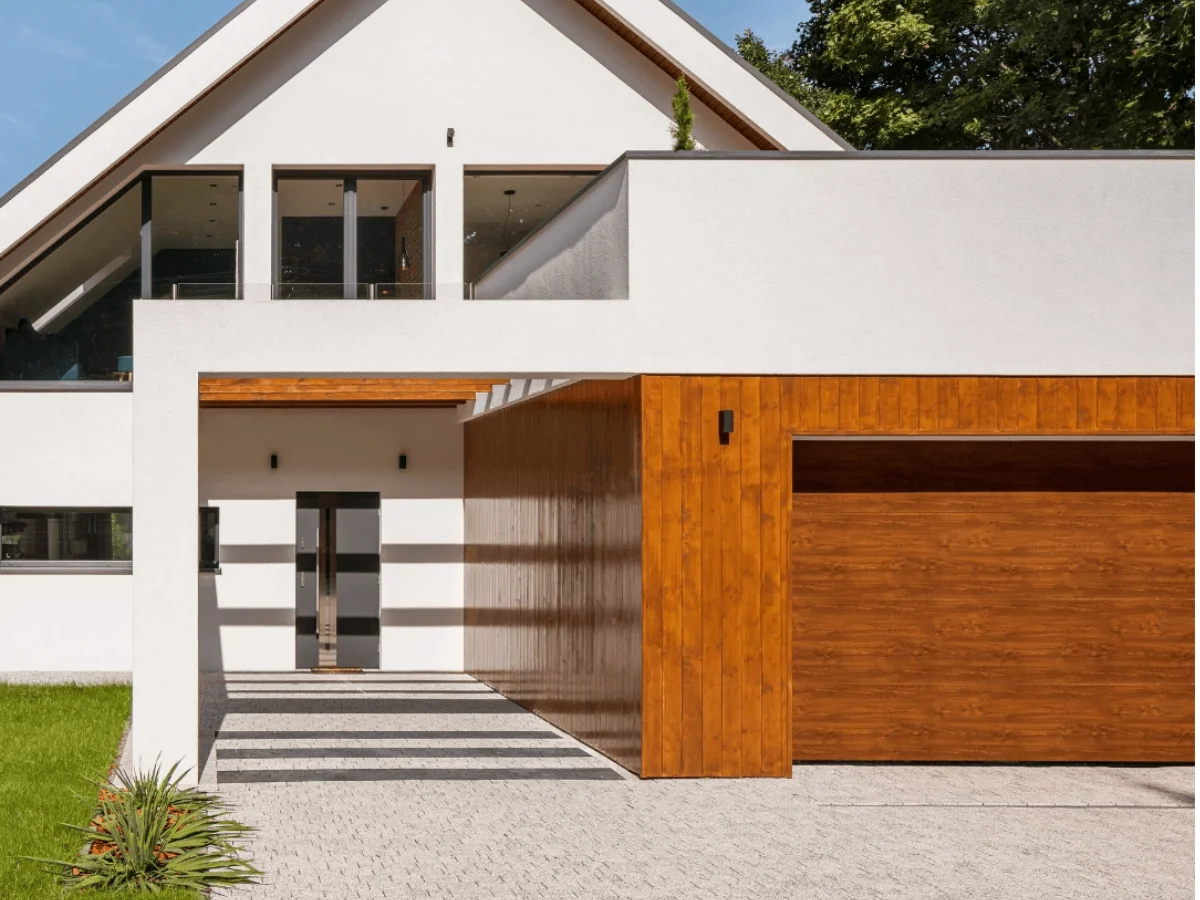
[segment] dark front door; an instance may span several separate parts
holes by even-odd
[[[380,498],[378,493],[350,492],[303,492],[297,495],[296,568],[296,663],[298,668],[330,667],[379,668],[380,660]]]

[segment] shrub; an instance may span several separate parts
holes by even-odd
[[[177,775],[175,765],[163,776],[157,765],[148,773],[131,776],[119,768],[110,779],[94,783],[100,792],[97,813],[89,826],[64,825],[82,836],[85,843],[74,861],[34,860],[44,865],[69,888],[136,891],[154,894],[167,889],[185,889],[199,895],[205,890],[247,883],[261,873],[243,857],[240,842],[253,830],[229,818],[224,804],[216,796],[200,790],[180,787],[183,774]]]

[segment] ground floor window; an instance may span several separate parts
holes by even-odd
[[[201,507],[199,511],[199,567],[202,572],[215,572],[220,569],[219,540],[219,507]]]
[[[79,509],[54,509],[0,508],[0,568],[39,567],[100,567],[129,568],[132,558],[132,513],[130,509],[95,508]]]

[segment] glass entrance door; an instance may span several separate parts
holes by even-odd
[[[380,496],[376,493],[350,492],[303,492],[297,495],[296,564],[296,664],[298,668],[378,668],[380,664]]]

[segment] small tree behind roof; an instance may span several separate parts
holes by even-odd
[[[673,140],[673,150],[677,152],[696,150],[696,142],[692,133],[695,118],[695,114],[691,107],[688,85],[685,77],[681,75],[677,81],[677,90],[672,101],[674,121],[669,129]]]

